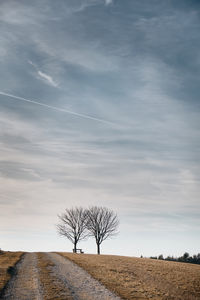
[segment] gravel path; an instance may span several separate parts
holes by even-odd
[[[41,284],[39,278],[40,278],[38,268],[39,256],[35,253],[26,253],[16,265],[16,274],[12,277],[7,286],[1,299],[4,300],[44,300],[53,299],[48,293],[50,288],[55,289],[59,282],[60,284],[60,291],[63,297],[59,298],[59,293],[55,296],[60,299],[89,300],[120,300],[120,298],[116,296],[110,291],[106,289],[103,285],[93,278],[85,271],[74,263],[56,253],[43,253],[44,260],[46,256],[48,261],[52,263],[49,267],[50,273],[45,273],[47,280],[51,276],[51,279],[46,286]]]
[[[48,256],[52,261],[55,264],[54,269],[54,273],[60,280],[64,282],[66,286],[70,289],[74,300],[120,300],[120,298],[114,295],[96,280],[90,276],[87,272],[69,260],[55,253],[47,253]]]
[[[37,259],[37,257],[35,253],[26,253],[21,260],[16,266],[17,274],[14,276],[12,278],[9,282],[5,291],[4,294],[1,299],[5,300],[42,300],[42,294],[38,278]]]

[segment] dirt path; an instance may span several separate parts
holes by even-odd
[[[38,278],[37,259],[37,255],[34,253],[26,253],[23,257],[21,261],[17,264],[16,269],[16,273],[17,273],[9,282],[2,298],[0,299],[7,300],[42,300],[42,294],[41,289]]]
[[[114,295],[85,271],[69,260],[55,253],[26,253],[16,267],[16,273],[9,282],[1,299],[4,300],[42,300],[57,299],[66,300],[70,299],[79,300],[120,300],[120,298]]]
[[[69,289],[72,293],[73,299],[78,300],[120,300],[120,298],[114,295],[96,280],[91,277],[88,273],[78,266],[69,260],[64,258],[56,253],[47,253],[48,256],[54,264],[54,273],[58,279],[65,283],[65,284]]]

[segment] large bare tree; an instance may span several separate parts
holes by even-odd
[[[64,236],[72,242],[74,246],[74,251],[76,254],[77,250],[77,245],[79,241],[84,239],[86,238],[88,234],[86,231],[86,210],[81,207],[75,207],[77,208],[66,209],[64,213],[58,216],[60,220],[60,224],[57,225],[58,233],[62,236]]]
[[[97,248],[97,254],[100,254],[100,246],[103,241],[110,237],[117,234],[117,229],[119,224],[119,220],[118,219],[117,214],[107,208],[103,207],[97,207],[96,206],[89,208],[87,211],[87,230],[89,231],[89,235],[94,237],[96,242]]]

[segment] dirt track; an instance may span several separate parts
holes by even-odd
[[[16,273],[9,282],[2,299],[11,300],[26,300],[24,299],[31,300],[43,300],[42,296],[41,289],[38,278],[37,259],[37,255],[34,253],[28,253],[23,256],[23,257],[19,263],[18,263],[16,269],[17,267]]]
[[[42,284],[43,280],[40,280],[40,275],[42,270],[38,267],[38,261],[39,257],[37,253],[26,253],[16,267],[16,273],[9,282],[1,299],[4,300],[42,300],[59,299],[66,300],[70,299],[81,300],[119,300],[120,298],[114,295],[98,282],[92,278],[89,274],[72,262],[55,253],[43,253],[43,255],[49,263],[48,266],[48,274],[51,278],[51,289],[58,286],[62,287],[56,291],[56,296],[52,296],[50,292],[45,290],[50,288]]]

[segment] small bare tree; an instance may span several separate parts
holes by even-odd
[[[60,224],[57,225],[58,233],[62,236],[64,236],[72,242],[74,246],[74,251],[76,254],[77,250],[77,245],[79,241],[84,239],[89,235],[86,231],[86,211],[82,207],[76,208],[78,207],[70,209],[66,209],[64,214],[58,215],[58,216],[60,220]]]
[[[87,210],[87,229],[89,233],[89,235],[94,237],[96,242],[97,248],[97,254],[100,254],[100,246],[103,241],[110,237],[117,234],[117,228],[119,224],[119,221],[117,215],[113,211],[108,209],[109,208],[102,207],[98,207],[94,206],[96,207],[92,207]]]

